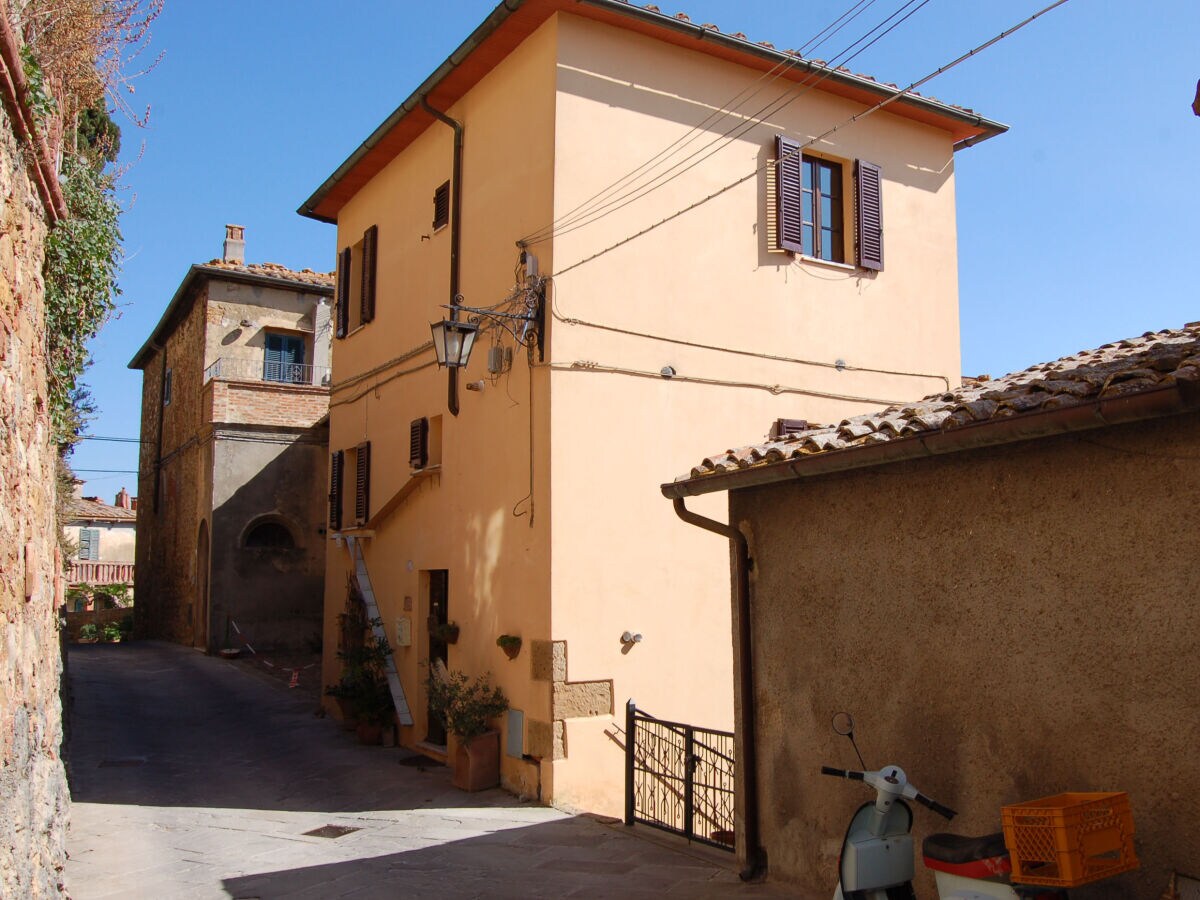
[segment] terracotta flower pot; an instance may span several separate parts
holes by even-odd
[[[470,739],[459,740],[456,750],[453,778],[453,784],[464,791],[473,792],[498,786],[500,762],[499,749],[499,731],[490,731]]]
[[[365,722],[359,722],[356,727],[356,732],[358,740],[360,744],[376,746],[380,744],[382,740],[382,726],[378,724]]]

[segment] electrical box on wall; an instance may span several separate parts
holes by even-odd
[[[494,375],[501,374],[509,369],[512,363],[512,349],[503,347],[497,345],[489,348],[488,355],[488,369],[489,373]]]
[[[396,645],[399,647],[409,647],[412,643],[412,638],[411,617],[401,617],[396,620]]]

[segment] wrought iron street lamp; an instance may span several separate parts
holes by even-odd
[[[455,369],[466,366],[476,337],[479,331],[479,325],[467,322],[443,320],[431,325],[432,338],[438,366]]]

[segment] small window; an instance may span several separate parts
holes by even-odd
[[[294,549],[295,545],[294,538],[287,527],[277,521],[264,521],[254,526],[245,537],[244,546],[248,548],[287,549]]]
[[[99,547],[99,539],[100,535],[98,529],[80,528],[79,535],[78,560],[97,560],[100,558]]]
[[[173,370],[169,368],[165,370],[163,385],[163,406],[169,406],[172,400],[172,382]]]
[[[436,189],[434,197],[434,214],[432,226],[436,230],[446,226],[450,219],[450,182],[446,181]]]
[[[291,384],[308,384],[311,380],[311,369],[305,363],[305,342],[302,336],[290,334],[267,332],[265,336],[263,380]]]
[[[336,336],[342,338],[355,329],[373,320],[375,313],[378,227],[373,225],[365,232],[362,240],[342,250],[338,256],[336,287]]]
[[[804,255],[832,262],[844,262],[842,165],[824,159],[803,155],[801,161],[802,181],[801,224],[801,241]]]

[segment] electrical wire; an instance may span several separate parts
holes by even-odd
[[[136,443],[143,443],[139,438],[132,438],[114,437],[91,435],[78,435],[77,440],[89,440],[105,442]]]
[[[929,0],[907,0],[904,4],[836,56],[814,79],[801,81],[733,126],[646,183],[636,186],[571,222],[534,241],[526,238],[518,243],[525,245],[543,241],[552,236],[561,236],[584,227],[616,212],[672,182],[725,148],[753,128],[757,127],[814,89],[846,63],[850,62],[900,25],[931,1]]]
[[[778,62],[754,82],[732,97],[686,133],[633,169],[542,228],[535,231],[518,243],[524,245],[545,241],[557,229],[588,214],[595,201],[602,199],[630,179],[636,177],[648,167],[652,168],[670,158],[677,147],[686,146],[707,126],[721,121],[780,78],[788,70],[805,61],[802,56],[805,49],[819,47],[878,0],[857,0],[859,1],[806,43],[796,56]]]
[[[553,273],[552,277],[561,276],[633,241],[703,205],[754,178],[771,166],[777,165],[836,132],[841,128],[859,121],[883,108],[936,77],[1026,26],[1041,16],[1066,3],[1069,0],[1057,0],[1019,23],[904,88],[898,89],[889,97],[860,113],[854,115],[823,133],[802,144],[779,159],[758,166],[748,174],[726,185],[685,207],[620,240],[613,244]]]

